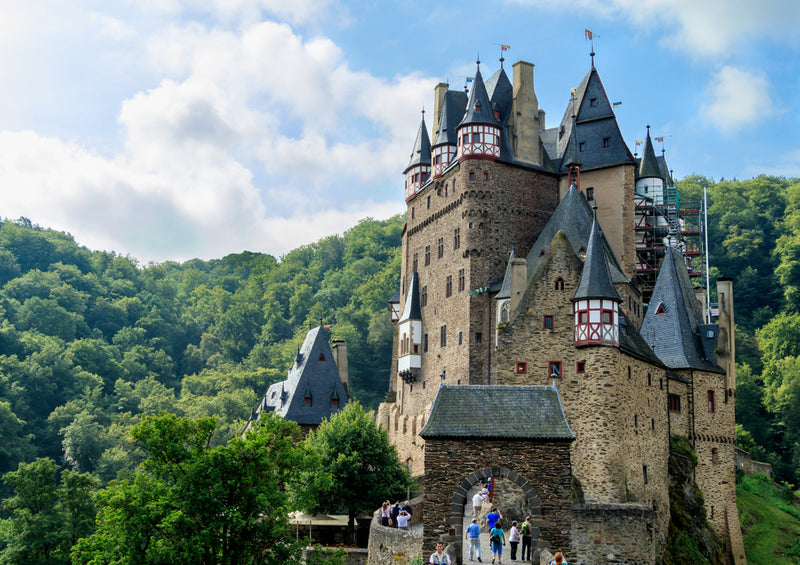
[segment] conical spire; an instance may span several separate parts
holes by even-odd
[[[595,216],[592,227],[580,282],[572,301],[593,298],[604,298],[620,302],[622,302],[612,283],[604,247],[602,243],[600,227]]]
[[[651,139],[650,134],[650,127],[648,124],[645,143],[642,157],[639,165],[638,178],[661,178],[660,170]]]
[[[453,103],[450,100],[451,97],[445,94],[440,114],[439,127],[434,146],[445,145],[457,145],[457,138],[456,131],[457,121],[451,116]]]
[[[409,320],[421,320],[421,304],[420,300],[418,276],[417,272],[413,272],[411,281],[402,314],[398,322],[399,323]]]
[[[458,127],[469,124],[485,124],[497,126],[499,125],[494,116],[494,112],[491,101],[488,94],[478,66],[473,83],[473,88],[471,90],[466,112]]]
[[[406,170],[417,165],[431,165],[431,145],[424,118],[424,109],[422,113],[423,114],[421,122],[412,152],[409,163]]]

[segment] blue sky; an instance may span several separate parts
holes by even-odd
[[[385,218],[403,210],[402,179],[423,107],[431,109],[434,85],[442,80],[459,89],[474,72],[477,55],[485,78],[499,68],[499,44],[507,44],[506,69],[519,59],[535,63],[535,90],[550,127],[559,122],[571,92],[590,68],[585,27],[595,32],[596,65],[611,101],[623,101],[616,114],[623,134],[631,149],[650,123],[654,136],[664,136],[667,159],[678,178],[697,172],[713,178],[748,178],[761,173],[800,177],[800,4],[795,0],[614,0],[459,2],[384,2],[320,0],[81,0],[60,2],[0,0],[0,213],[5,218],[26,217],[43,226],[69,231],[83,246],[129,254],[143,262],[218,257],[248,249],[280,255],[300,245],[346,230],[363,217]]]

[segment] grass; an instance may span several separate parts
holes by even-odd
[[[737,497],[740,508],[740,516],[748,565],[792,565],[800,563],[800,510],[787,500],[789,492],[774,485],[765,477],[744,477],[737,487]]]

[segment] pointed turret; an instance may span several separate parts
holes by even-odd
[[[591,345],[606,345],[619,346],[619,304],[621,300],[613,285],[599,226],[595,217],[593,224],[580,281],[573,299],[575,334],[575,342],[576,346]]]
[[[661,178],[662,176],[653,146],[650,134],[650,127],[648,124],[647,128],[646,139],[644,145],[644,149],[642,158],[639,164],[638,173],[638,178]]]
[[[704,319],[698,303],[695,294],[682,253],[677,248],[667,247],[648,308],[641,327],[640,333],[665,365],[673,369],[694,369],[723,372],[715,361],[713,350],[718,331],[718,325],[703,324]]]
[[[421,305],[419,291],[418,273],[414,272],[412,277],[403,311],[398,322],[399,347],[398,352],[398,375],[407,382],[413,382],[418,379],[421,368],[422,324]]]
[[[456,130],[459,121],[464,114],[467,100],[465,93],[458,91],[449,91],[444,94],[437,134],[433,147],[433,178],[439,178],[455,158],[457,152],[458,136]]]
[[[457,128],[458,138],[458,156],[459,160],[467,158],[483,158],[496,159],[500,157],[500,134],[499,109],[495,110],[487,91],[479,69],[480,61],[478,66],[464,116]]]
[[[424,118],[424,109],[423,115],[408,165],[404,172],[405,178],[405,197],[406,201],[411,200],[430,176],[431,164],[431,145]]]
[[[578,191],[580,191],[580,170],[582,163],[579,156],[579,145],[577,139],[577,129],[575,126],[576,117],[573,113],[573,126],[570,133],[571,138],[568,147],[567,151],[564,156],[564,160],[563,167],[567,169],[569,173],[570,182],[575,185]]]
[[[664,190],[664,183],[658,161],[655,155],[650,134],[650,127],[648,124],[643,154],[638,166],[635,187],[637,196],[651,199],[655,202],[660,204],[663,200]],[[666,226],[666,219],[658,216],[657,220],[658,224]]]

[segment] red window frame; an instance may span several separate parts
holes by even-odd
[[[576,373],[581,374],[585,373],[585,366],[586,362],[584,361],[577,361],[576,364]]]
[[[516,365],[516,374],[527,374],[527,363],[525,362],[517,362]]]
[[[707,393],[708,404],[708,408],[710,413],[714,413],[715,411],[715,394],[713,390],[708,390]]]
[[[553,329],[554,327],[554,316],[552,315],[543,315],[543,329]]]

